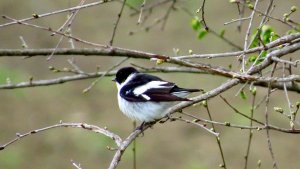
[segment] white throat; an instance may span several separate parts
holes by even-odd
[[[120,84],[117,82],[116,83],[118,91],[120,92],[121,88],[129,82],[136,74],[137,73],[132,73],[132,74],[128,76],[126,80]]]

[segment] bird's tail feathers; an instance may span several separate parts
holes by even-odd
[[[190,92],[188,93],[196,92],[200,92],[204,90],[200,89],[194,89],[180,88],[176,86],[176,87],[173,88],[171,92],[175,92],[173,93],[180,92]]]

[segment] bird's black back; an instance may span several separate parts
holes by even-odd
[[[120,91],[120,95],[125,99],[128,101],[135,102],[144,102],[148,101],[161,102],[182,101],[189,101],[188,99],[179,97],[173,94],[173,93],[180,92],[197,92],[200,90],[196,89],[187,89],[181,88],[177,86],[173,83],[165,81],[158,77],[146,74],[138,73],[125,85],[124,85]],[[143,94],[143,95],[136,95],[134,93],[134,89],[141,86],[145,85],[152,81],[162,81],[167,83],[163,84],[161,88],[153,88],[146,90]],[[144,97],[142,96],[145,95],[150,99],[151,100],[148,100]]]
[[[120,92],[121,96],[122,96],[128,100],[129,101],[136,101],[134,102],[146,101],[148,101],[141,97],[136,97],[138,96],[134,95],[133,90],[137,87],[144,85],[152,81],[160,81],[162,80],[158,77],[146,74],[141,73],[137,73],[127,84],[123,86]]]

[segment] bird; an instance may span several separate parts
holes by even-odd
[[[139,121],[143,123],[153,122],[166,116],[168,109],[180,101],[192,101],[185,97],[191,93],[196,92],[202,91],[198,89],[192,89],[180,88],[174,83],[163,80],[156,76],[139,72],[138,70],[133,67],[123,67],[117,71],[115,78],[113,80],[116,84],[118,91],[118,102],[119,108],[126,116],[135,121]]]

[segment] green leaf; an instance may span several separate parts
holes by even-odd
[[[270,42],[271,40],[271,34],[273,31],[272,27],[268,25],[263,25],[261,29],[260,37],[264,44],[266,44]]]
[[[259,38],[258,38],[259,36],[263,44],[271,43],[270,42],[279,38],[279,36],[274,32],[272,27],[268,25],[263,25],[261,29],[259,30],[255,30],[251,37],[252,44],[251,42],[250,48],[256,47],[259,46],[260,42]]]
[[[142,6],[143,0],[127,0],[126,3],[126,5],[136,8],[140,8],[141,4]]]
[[[271,42],[277,40],[279,37],[280,39],[280,36],[274,32],[271,32],[271,36],[270,40]]]
[[[297,31],[300,32],[300,25],[297,26]]]
[[[257,55],[253,55],[249,57],[248,60],[250,63],[253,63],[256,59],[258,56]]]
[[[196,31],[200,29],[201,29],[202,26],[198,17],[196,16],[192,19],[191,24],[192,28]]]
[[[201,29],[198,33],[198,38],[199,40],[203,39],[208,32],[204,29]]]
[[[220,33],[220,37],[224,37],[225,31],[225,29],[222,29]]]
[[[299,108],[300,106],[300,101],[296,102],[296,107]]]
[[[255,65],[257,65],[263,61],[268,53],[267,51],[263,51],[260,55],[260,56],[258,60]],[[255,62],[256,58],[257,60],[258,55],[253,55],[248,58],[248,62],[252,63]]]
[[[250,90],[252,94],[253,95],[255,96],[257,92],[257,88],[255,87],[254,87]]]
[[[241,98],[245,100],[247,99],[246,93],[242,90],[240,93]]]
[[[299,32],[293,29],[289,30],[288,30],[286,34],[288,35],[297,33]]]
[[[268,52],[267,51],[263,51],[261,54],[259,61],[260,61],[264,60],[267,55]]]

